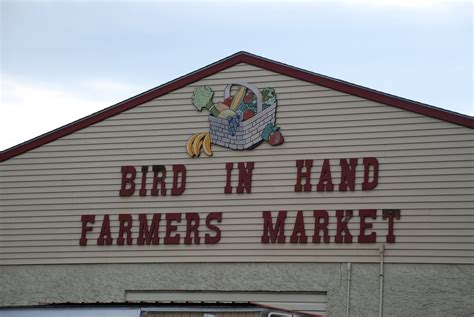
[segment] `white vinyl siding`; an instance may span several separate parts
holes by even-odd
[[[358,244],[357,237],[359,230],[358,209],[377,209],[378,215],[373,226],[378,242],[385,243],[387,224],[381,217],[381,209],[401,209],[401,219],[395,222],[396,244],[386,244],[386,263],[474,263],[474,169],[473,165],[474,135],[471,129],[353,96],[244,64],[240,64],[231,68],[6,161],[0,164],[0,264],[192,262],[377,262],[379,244]],[[185,142],[193,133],[207,131],[209,127],[206,109],[198,113],[191,102],[193,88],[208,84],[215,92],[214,101],[222,100],[225,85],[234,79],[248,81],[258,86],[275,88],[278,100],[277,124],[285,138],[285,143],[277,148],[265,143],[250,151],[235,151],[213,145],[214,156],[191,159],[186,155]],[[102,215],[110,214],[112,233],[117,238],[119,213],[131,213],[137,225],[139,213],[147,213],[150,220],[152,213],[199,212],[202,220],[208,212],[223,211],[222,240],[216,245],[194,245],[96,246],[95,240],[100,230]],[[120,167],[126,165],[141,166],[154,164],[166,165],[169,178],[172,164],[185,164],[187,169],[186,191],[180,196],[139,197],[137,191],[133,197],[119,197],[121,177]],[[262,211],[273,211],[288,210],[286,236],[289,241],[297,210],[305,211],[308,244],[260,244],[260,238],[263,228]],[[330,159],[335,192],[294,193],[296,174],[295,161],[299,159],[313,159],[312,186],[317,183],[323,159]],[[244,162],[255,161],[251,194],[224,194],[226,162]],[[337,192],[340,158],[359,158],[355,192]],[[335,209],[353,209],[355,218],[349,223],[354,239],[352,244],[335,244]],[[311,244],[313,222],[312,213],[316,208],[329,210],[331,243]],[[380,163],[379,184],[373,191],[360,191],[360,183],[363,176],[362,157],[376,157]],[[89,246],[79,247],[82,214],[96,214],[93,232],[88,232]],[[165,222],[161,220],[160,235],[163,239]],[[177,230],[183,235],[184,220]],[[134,239],[138,233],[138,226],[133,226]],[[205,225],[200,227],[202,234],[206,233]],[[234,181],[238,171],[234,168]]]

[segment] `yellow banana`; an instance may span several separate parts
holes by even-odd
[[[186,148],[187,152],[190,157],[194,157],[196,155],[194,151],[193,150],[193,145],[195,138],[201,134],[199,133],[195,133],[197,134],[192,135],[188,140],[186,144]]]
[[[208,132],[203,132],[199,134],[198,134],[194,140],[193,143],[193,151],[196,156],[200,156],[201,150],[203,144],[203,140],[207,133]]]
[[[203,145],[204,152],[205,152],[207,156],[212,156],[213,154],[211,147],[211,141],[210,134],[211,133],[207,132],[204,138]]]

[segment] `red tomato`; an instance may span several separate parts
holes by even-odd
[[[245,121],[251,118],[255,115],[253,111],[249,110],[246,110],[243,115],[243,121]]]

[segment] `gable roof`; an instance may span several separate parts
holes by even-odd
[[[89,126],[156,98],[178,89],[240,63],[245,63],[288,76],[356,96],[427,116],[470,128],[474,128],[474,118],[469,116],[421,103],[399,97],[312,72],[264,58],[247,52],[241,51],[207,66],[121,102],[35,138],[0,152],[0,162],[4,161]]]

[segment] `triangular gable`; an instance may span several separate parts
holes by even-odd
[[[128,110],[190,84],[240,63],[245,63],[311,83],[384,104],[470,128],[474,128],[474,118],[469,116],[409,100],[329,77],[284,64],[245,52],[239,52],[200,69],[126,100],[86,117],[11,148],[0,153],[0,162],[4,161],[38,147],[82,129]]]

